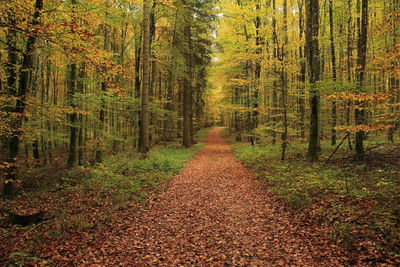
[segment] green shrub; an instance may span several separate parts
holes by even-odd
[[[62,180],[73,186],[69,190],[81,189],[83,193],[89,194],[90,192],[101,197],[105,195],[111,195],[116,203],[122,203],[133,199],[140,200],[147,196],[147,192],[152,190],[168,180],[179,172],[184,167],[187,160],[193,157],[199,148],[198,146],[188,150],[178,146],[170,147],[156,147],[151,150],[146,158],[142,159],[140,153],[136,152],[129,152],[116,154],[105,158],[103,164],[97,164],[89,168],[78,167],[65,173]],[[202,134],[207,133],[203,129]],[[79,181],[79,185],[74,185]]]

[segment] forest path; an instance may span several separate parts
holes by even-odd
[[[329,237],[320,229],[309,229],[299,224],[291,223],[291,219],[263,188],[257,182],[252,174],[243,167],[233,156],[230,145],[221,136],[221,128],[215,128],[206,136],[206,145],[178,176],[172,180],[170,188],[159,196],[150,209],[139,216],[132,216],[118,232],[108,236],[101,244],[101,249],[82,252],[83,264],[95,263],[103,265],[245,265],[268,266],[274,265],[339,266],[343,258],[335,246],[329,245]]]

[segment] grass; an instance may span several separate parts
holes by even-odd
[[[85,191],[90,190],[94,191],[99,194],[112,194],[116,201],[119,202],[134,200],[142,200],[146,198],[149,191],[151,191],[169,180],[172,176],[177,174],[184,167],[187,160],[193,157],[198,149],[190,149],[163,147],[156,147],[151,151],[146,159],[141,159],[139,154],[133,152],[127,153],[120,153],[116,155],[108,157],[103,164],[99,164],[87,171],[83,170],[86,174],[86,178],[80,186],[80,189]]]
[[[198,139],[203,140],[204,138],[212,128],[205,128],[203,129],[202,129],[198,131],[197,131],[196,135]]]
[[[322,150],[321,161],[313,164],[307,161],[303,152],[307,151],[307,143],[291,143],[288,149],[287,160],[283,162],[280,159],[280,145],[265,144],[253,146],[245,143],[234,143],[233,148],[235,156],[247,166],[254,171],[258,178],[265,182],[269,190],[294,214],[302,213],[321,219],[334,230],[332,238],[341,244],[350,251],[362,251],[373,258],[376,254],[398,257],[400,249],[400,193],[400,169],[398,165],[383,161],[386,155],[394,149],[395,145],[385,144],[370,152],[367,164],[355,164],[350,156],[351,152],[346,150],[345,146],[326,164],[327,159],[334,149],[328,142],[321,142]],[[380,142],[371,140],[367,143],[367,147],[373,147]]]

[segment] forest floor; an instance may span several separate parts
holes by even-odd
[[[91,246],[82,246],[77,242],[71,252],[71,245],[67,244],[67,249],[58,253],[65,255],[54,259],[55,263],[68,265],[72,264],[137,265],[196,265],[200,264],[213,265],[251,265],[268,266],[272,265],[337,266],[347,263],[347,258],[344,252],[330,241],[328,228],[306,225],[289,216],[275,200],[255,179],[254,175],[243,167],[233,156],[230,145],[220,136],[221,128],[214,128],[206,138],[206,147],[202,149],[180,174],[174,177],[168,190],[159,195],[150,206],[148,210],[139,214],[133,210],[125,210],[124,214],[114,226],[93,242]]]
[[[275,200],[279,202],[291,216],[312,228],[315,222],[329,227],[331,239],[346,251],[349,258],[348,265],[365,266],[400,266],[400,200],[399,196],[400,188],[400,158],[398,154],[400,147],[399,143],[391,143],[378,136],[370,135],[366,143],[366,162],[358,162],[354,160],[354,152],[346,141],[342,147],[331,145],[330,140],[322,140],[320,158],[318,162],[311,163],[306,157],[307,143],[292,139],[288,146],[285,160],[281,161],[281,146],[268,139],[255,145],[240,141],[233,141],[237,137],[229,136],[226,130],[224,135],[232,145],[235,157],[256,175],[258,181],[264,184],[264,189],[273,194]]]
[[[7,262],[16,265],[26,265],[38,263],[60,266],[89,265],[232,265],[269,266],[377,266],[395,266],[394,261],[387,261],[388,254],[380,246],[394,247],[387,244],[389,233],[395,241],[397,235],[392,235],[397,228],[391,221],[384,206],[372,203],[375,198],[367,181],[378,182],[376,174],[387,173],[378,168],[369,179],[356,168],[353,178],[347,168],[345,175],[325,164],[309,166],[295,155],[287,163],[275,158],[277,146],[253,146],[243,143],[229,144],[223,136],[223,128],[213,128],[206,136],[202,144],[189,151],[175,146],[154,148],[146,160],[133,153],[114,155],[101,165],[74,169],[55,175],[63,177],[42,190],[33,189],[34,194],[24,191],[15,201],[1,203],[0,208],[14,206],[37,207],[52,215],[43,222],[25,227],[10,226],[0,222],[0,265]],[[380,182],[379,196],[384,195],[392,196],[383,185],[394,189],[392,184]],[[183,167],[198,150],[197,155]],[[358,179],[357,173],[363,174]]]

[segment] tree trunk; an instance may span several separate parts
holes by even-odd
[[[358,52],[357,57],[357,89],[358,93],[364,92],[363,91],[364,82],[365,76],[366,57],[367,47],[368,20],[368,0],[362,0],[361,20],[360,29],[357,48]],[[364,161],[365,159],[364,143],[365,132],[360,130],[356,132],[355,150],[355,156],[357,161]],[[364,108],[355,108],[355,119],[356,125],[362,125],[366,123],[366,116]],[[356,104],[363,107],[365,106],[365,102],[357,101]]]
[[[252,132],[250,138],[253,145],[256,141],[254,130],[258,127],[258,121],[259,113],[258,109],[259,105],[259,87],[261,75],[261,65],[262,43],[262,37],[260,32],[261,24],[261,18],[258,13],[255,19],[256,37],[255,35],[256,53],[257,57],[255,61],[254,72],[254,85],[253,92],[251,100],[252,104],[251,108],[253,109],[251,116],[251,130]],[[261,8],[261,4],[256,4],[256,12],[260,12]]]
[[[351,60],[352,56],[353,49],[352,51],[352,39],[351,37],[352,33],[351,29],[352,19],[352,11],[351,13],[352,7],[352,0],[348,0],[347,5],[348,3],[349,17],[347,23],[347,80],[350,84],[352,80],[351,72],[352,62]],[[352,103],[351,100],[347,100],[346,103],[346,121],[347,125],[350,125],[350,115],[351,117],[350,107]],[[351,151],[353,149],[352,145],[351,136],[349,136],[348,141],[348,146]]]
[[[135,84],[134,82],[135,90],[135,98],[139,99],[141,96],[141,82],[140,73],[141,55],[142,51],[141,44],[141,38],[138,39],[140,40],[136,40],[135,45]],[[142,132],[141,115],[141,110],[139,110],[136,115],[137,115],[136,119],[137,127],[138,133],[139,131],[137,142],[137,148],[140,152],[142,141],[141,142],[142,135],[141,130]]]
[[[107,88],[107,82],[108,81],[104,80],[101,83],[101,103],[99,115],[100,126],[99,127],[99,132],[97,136],[97,145],[96,149],[95,158],[96,163],[102,163],[103,161],[103,157],[104,143],[103,139],[105,128],[105,114],[106,104],[104,98],[106,96]],[[108,25],[105,24],[103,25],[104,29],[104,39],[103,48],[106,52],[109,48],[109,32]],[[106,69],[104,66],[103,70],[105,73]],[[102,79],[106,79],[105,77]]]
[[[9,149],[8,162],[11,166],[6,169],[6,177],[3,189],[4,197],[11,198],[14,194],[14,186],[13,186],[16,175],[16,159],[18,155],[22,124],[23,122],[23,115],[25,111],[26,102],[26,98],[29,91],[28,85],[32,67],[33,67],[33,56],[35,49],[35,44],[37,39],[35,35],[29,36],[26,45],[25,52],[24,50],[21,69],[19,77],[19,82],[18,91],[16,87],[17,73],[15,66],[17,62],[16,46],[15,33],[13,29],[9,33],[12,39],[8,53],[9,57],[8,78],[7,82],[8,84],[8,88],[14,95],[17,99],[15,107],[13,111],[18,115],[11,126],[13,132],[8,145]],[[34,27],[40,23],[39,19],[43,8],[43,0],[36,0],[35,5],[35,12],[33,16],[32,25]]]
[[[77,135],[78,131],[77,122],[78,114],[75,112],[73,112],[69,115],[70,131],[69,150],[67,163],[68,167],[74,167],[77,163]],[[68,89],[68,98],[69,104],[72,108],[76,107],[75,103],[74,96],[77,90],[77,65],[74,63],[69,66]]]
[[[183,146],[185,147],[189,147],[191,146],[190,133],[190,103],[191,91],[191,87],[189,79],[185,78],[184,78],[182,83],[183,89]]]
[[[140,130],[141,138],[141,152],[145,157],[149,150],[149,98],[150,76],[150,13],[149,0],[144,0],[143,19],[143,25],[144,29],[143,34],[143,71],[142,85],[141,122],[141,132]]]
[[[277,113],[278,105],[277,83],[276,79],[273,81],[272,96],[272,126],[273,126],[272,133],[272,144],[275,145],[276,143],[276,139],[277,133],[276,129],[277,119],[278,111]],[[272,36],[273,50],[273,54],[274,60],[278,58],[278,48],[276,17],[275,18],[276,6],[276,1],[272,0],[273,15],[272,20],[273,33]],[[276,71],[274,67],[274,72]]]
[[[80,125],[78,133],[78,165],[83,167],[84,163],[84,134],[83,132],[84,130],[82,126],[83,124],[83,116],[81,113],[78,118]],[[83,81],[85,77],[86,73],[86,67],[83,63],[82,65],[79,72],[79,78],[77,82],[77,89],[79,93],[85,93],[85,86]]]
[[[287,144],[288,127],[287,104],[288,90],[287,92],[288,76],[286,70],[286,52],[284,48],[282,48],[282,68],[281,72],[282,94],[282,100],[283,118],[283,122],[282,143],[281,160],[283,161],[285,160]],[[284,0],[283,3],[284,23],[283,27],[284,37],[284,42],[285,48],[288,44],[287,25],[287,0]]]
[[[333,0],[329,0],[329,11],[330,33],[330,40],[332,71],[332,78],[334,83],[334,87],[336,84],[337,77],[336,66],[336,55],[335,51],[334,34],[333,10]],[[335,145],[337,141],[336,129],[335,128],[337,124],[337,113],[336,102],[334,99],[332,102],[332,119],[331,140],[331,145]]]
[[[304,94],[305,94],[304,88],[305,90],[306,74],[306,70],[305,47],[301,44],[299,48],[300,66],[299,82],[300,84],[299,88],[300,90],[299,102],[300,124],[300,137],[302,142],[305,141],[305,110],[306,112],[305,103],[305,98]],[[300,12],[299,17],[299,39],[302,40],[304,32],[304,26],[303,11],[304,1],[299,1],[299,4],[298,2]]]
[[[310,132],[309,139],[308,156],[311,161],[317,161],[319,157],[319,140],[320,136],[319,129],[319,98],[320,100],[319,91],[316,86],[316,82],[320,80],[320,58],[318,37],[319,35],[319,0],[310,0],[306,2],[306,13],[307,17],[306,24],[306,52],[309,69],[310,96],[310,107],[311,111],[310,118]]]
[[[73,112],[69,115],[70,131],[69,150],[67,163],[68,167],[74,167],[77,163],[77,139],[78,129],[77,125],[78,119],[78,114],[75,112]],[[77,63],[73,63],[68,66],[69,75],[67,80],[68,82],[67,87],[68,85],[68,90],[67,94],[70,107],[76,108],[76,106],[74,98],[77,91]],[[76,0],[72,0],[71,3],[73,5],[76,5]],[[73,10],[76,7],[72,6]],[[74,11],[72,15],[74,16]],[[75,18],[72,19],[75,20]]]
[[[186,40],[187,50],[185,53],[186,71],[184,76],[182,86],[183,84],[183,147],[190,147],[192,144],[191,130],[192,122],[192,74],[191,45],[191,27],[189,19],[185,19],[184,36],[188,39]]]

